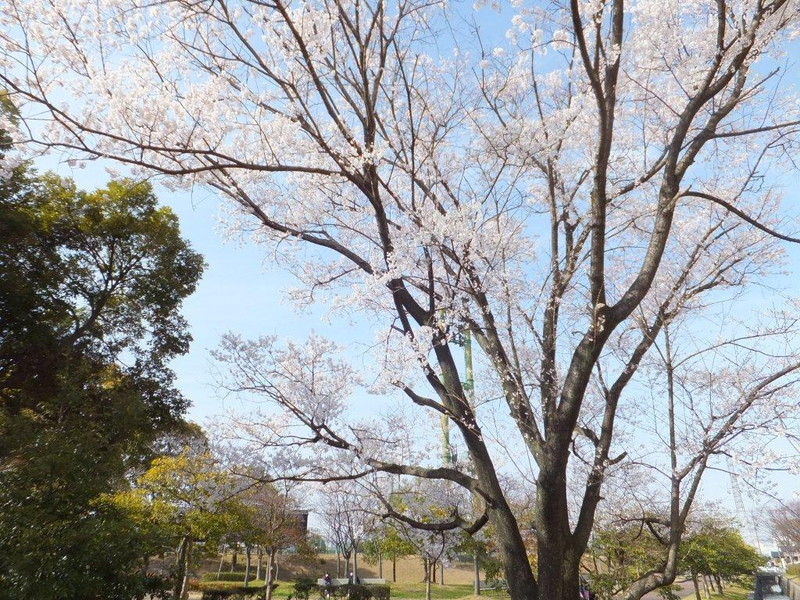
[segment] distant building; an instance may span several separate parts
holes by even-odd
[[[779,546],[779,550],[770,553],[771,557],[774,562],[778,563],[779,561],[786,565],[791,564],[796,564],[800,563],[800,546]]]

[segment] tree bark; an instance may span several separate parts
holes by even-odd
[[[176,560],[176,575],[174,592],[173,597],[179,600],[183,597],[184,588],[186,581],[187,562],[186,558],[188,554],[188,550],[190,537],[188,536],[182,537],[177,551]]]
[[[224,562],[224,557],[225,547],[224,543],[221,547],[220,552],[220,560],[218,568],[217,576],[217,580],[221,579],[220,578]]]
[[[701,596],[699,583],[698,578],[698,574],[693,572],[692,575],[692,580],[695,593],[695,596],[696,600],[702,600]]]
[[[249,584],[251,564],[251,548],[249,544],[245,544],[245,553],[246,561],[245,565],[244,584],[246,588]]]
[[[423,559],[424,572],[425,590],[425,600],[431,600],[431,562],[427,559]]]
[[[271,600],[273,592],[273,567],[277,550],[273,547],[267,548],[267,565],[265,573],[265,600]]]
[[[178,551],[177,562],[177,566],[176,583],[174,597],[179,600],[188,600],[188,588],[189,570],[191,559],[192,540],[191,536],[184,536],[181,540]]]

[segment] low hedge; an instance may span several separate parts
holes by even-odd
[[[209,588],[203,589],[202,600],[242,600],[254,598],[266,598],[266,587],[260,587],[230,586],[223,588]]]
[[[308,600],[308,599],[312,592],[318,588],[316,581],[312,579],[304,578],[300,578],[295,581],[293,587],[292,598],[300,600]]]
[[[346,598],[350,600],[390,600],[390,585],[376,585],[348,584],[339,586],[316,586],[321,597],[342,598]],[[294,598],[308,598],[308,594],[304,595],[295,594]]]

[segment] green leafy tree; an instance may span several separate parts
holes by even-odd
[[[278,554],[291,546],[307,554],[313,553],[298,519],[297,504],[292,496],[288,487],[281,489],[272,484],[262,483],[257,485],[251,485],[240,494],[237,500],[242,506],[246,517],[242,539],[247,549],[247,561],[246,577],[250,567],[250,548],[258,546],[264,549],[267,561],[265,572],[266,600],[271,600]]]
[[[400,534],[394,523],[386,521],[382,524],[377,534],[364,541],[361,546],[362,553],[366,561],[373,564],[381,562],[384,558],[392,561],[392,581],[397,582],[396,570],[397,560],[401,558],[415,554],[415,548],[413,544]]]
[[[215,548],[228,532],[241,530],[243,518],[240,502],[235,499],[241,490],[241,481],[222,468],[218,460],[206,448],[188,447],[176,456],[163,456],[155,459],[148,470],[137,480],[138,486],[146,493],[141,497],[147,500],[153,520],[159,524],[160,529],[169,535],[176,550],[173,598],[177,600],[188,598],[188,581],[196,546],[200,544],[200,549]]]
[[[710,577],[718,592],[722,593],[722,582],[734,580],[738,577],[745,575],[749,576],[765,563],[765,558],[754,548],[746,543],[738,531],[713,520],[709,520],[702,523],[697,530],[686,537],[682,546],[682,555],[681,564],[683,569],[691,573],[696,597],[700,600],[700,577],[705,576]]]
[[[600,598],[611,598],[629,586],[631,582],[650,570],[658,567],[662,552],[662,547],[652,530],[640,523],[620,522],[596,529],[589,551],[587,564],[590,570],[592,589]]]
[[[0,182],[0,598],[49,600],[131,598],[140,588],[143,538],[121,507],[104,500],[108,493],[127,487],[127,475],[152,454],[155,439],[179,425],[188,402],[175,390],[168,360],[187,351],[190,337],[180,311],[182,300],[193,291],[202,271],[202,260],[181,237],[176,217],[169,209],[160,208],[149,185],[120,180],[91,193],[78,190],[72,182],[49,175],[39,176],[22,166]]]

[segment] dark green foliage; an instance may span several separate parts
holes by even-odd
[[[389,585],[371,585],[367,587],[371,593],[371,597],[375,600],[390,600],[391,593],[391,589]]]
[[[170,589],[172,584],[167,577],[156,575],[145,575],[139,582],[142,590],[148,600],[171,600],[172,596]]]
[[[367,586],[363,585],[352,584],[354,585],[340,586],[348,588],[348,592],[347,597],[351,600],[370,600],[372,597],[371,589]]]
[[[13,177],[0,183],[0,599],[31,600],[129,600],[146,587],[142,559],[154,543],[105,495],[127,486],[127,475],[151,457],[154,438],[179,426],[187,403],[175,389],[167,361],[187,350],[189,336],[179,311],[182,300],[193,291],[202,270],[202,260],[182,239],[172,211],[159,208],[149,185],[122,181],[92,193],[79,192],[72,183],[52,176],[37,177],[21,168]]]
[[[311,593],[316,591],[319,587],[315,580],[307,578],[298,578],[293,586],[293,590],[292,597],[301,600],[308,600]]]

